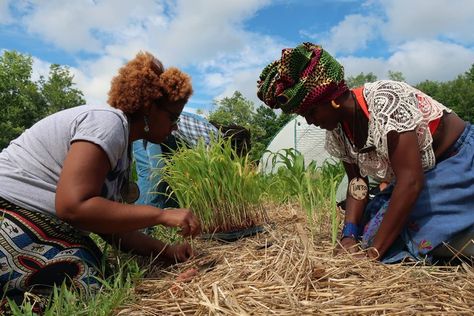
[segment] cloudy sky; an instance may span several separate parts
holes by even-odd
[[[235,90],[241,91],[245,97],[260,105],[255,95],[257,75],[267,63],[279,57],[282,48],[294,46],[302,42],[309,41],[320,44],[344,64],[347,76],[373,72],[379,79],[386,78],[389,70],[402,72],[409,83],[415,84],[426,79],[443,81],[453,79],[459,74],[467,71],[474,62],[474,0],[240,0],[0,0],[0,50],[14,50],[31,55],[34,59],[35,76],[46,74],[51,63],[68,65],[75,76],[75,81],[90,104],[105,103],[110,80],[116,73],[119,67],[141,50],[149,51],[162,60],[165,66],[177,66],[192,75],[195,92],[186,109],[193,111],[199,109],[206,111],[212,109],[213,100],[232,95]]]

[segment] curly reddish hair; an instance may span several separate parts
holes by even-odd
[[[139,52],[136,57],[120,68],[118,75],[112,79],[108,102],[113,107],[119,109],[128,114],[132,114],[143,108],[147,109],[153,104],[160,104],[159,100],[162,99],[173,102],[182,101],[187,101],[193,92],[191,82],[190,76],[173,67],[165,70],[161,62],[151,54],[147,52]]]

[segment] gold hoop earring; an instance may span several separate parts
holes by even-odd
[[[338,109],[340,106],[340,104],[338,104],[333,100],[332,99],[331,104],[334,109]]]

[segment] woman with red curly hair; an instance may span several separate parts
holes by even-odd
[[[160,210],[152,206],[127,204],[133,193],[133,187],[129,181],[131,172],[131,145],[134,140],[143,139],[155,143],[161,143],[176,127],[177,120],[192,91],[190,77],[176,68],[165,69],[155,57],[146,52],[139,54],[120,69],[118,74],[112,81],[109,97],[110,107],[81,106],[61,111],[43,119],[27,130],[0,153],[0,208],[3,216],[0,227],[0,285],[7,296],[13,297],[24,292],[49,293],[53,285],[59,285],[64,281],[88,293],[98,289],[100,284],[95,277],[102,276],[101,252],[87,233],[94,232],[121,249],[141,255],[152,256],[175,261],[186,261],[193,253],[188,243],[169,245],[141,233],[140,229],[159,224],[172,227],[180,227],[182,236],[192,236],[200,233],[200,223],[189,209]]]

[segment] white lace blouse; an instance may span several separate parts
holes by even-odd
[[[451,110],[422,92],[405,83],[386,80],[382,80],[372,83],[365,84],[363,92],[370,116],[368,127],[368,136],[365,147],[375,146],[375,150],[365,153],[359,153],[358,165],[362,176],[370,176],[378,180],[391,181],[394,177],[388,154],[387,135],[391,130],[399,133],[414,130],[417,134],[423,169],[428,170],[434,167],[436,162],[432,144],[433,140],[427,123],[443,116],[443,111],[451,112]],[[357,152],[345,135],[341,126],[326,133],[326,150],[333,156],[349,163],[357,164]]]

